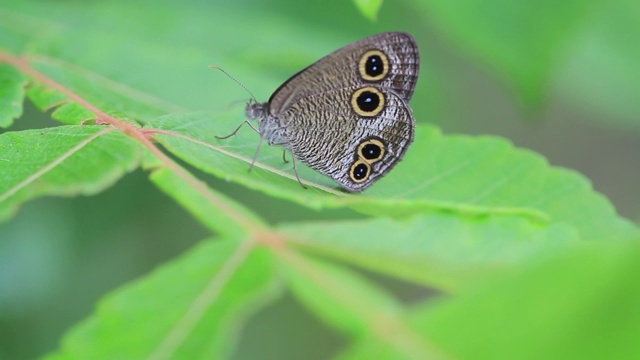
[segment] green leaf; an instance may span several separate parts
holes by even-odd
[[[387,294],[351,271],[346,271],[334,265],[300,257],[293,253],[286,252],[280,252],[281,259],[285,260],[288,277],[294,293],[301,300],[320,317],[330,324],[355,337],[360,337],[369,334],[378,341],[386,344],[396,352],[409,358],[418,359],[437,358],[438,350],[432,347],[427,339],[413,332],[405,321],[401,306]]]
[[[636,241],[586,247],[582,246],[566,249],[557,256],[533,263],[507,276],[486,278],[457,296],[424,303],[407,313],[407,321],[415,332],[431,339],[450,359],[565,359],[569,358],[590,359],[634,359],[638,357],[637,339],[640,334],[640,316],[636,308],[640,300],[640,292],[636,285],[640,270],[640,247]],[[360,339],[340,355],[338,359],[401,359],[393,348],[370,335]]]
[[[531,219],[544,221],[550,224],[569,224],[577,229],[580,237],[585,240],[605,240],[626,238],[637,236],[639,229],[627,220],[619,217],[610,202],[602,195],[594,191],[589,179],[574,171],[550,166],[542,156],[531,151],[516,148],[508,141],[496,137],[480,136],[443,135],[432,128],[418,127],[416,141],[405,158],[393,172],[394,185],[375,187],[369,194],[397,215],[404,210],[400,205],[414,211],[424,211],[435,208],[451,210],[461,213],[474,213],[527,216]],[[344,200],[361,211],[378,215],[384,214],[364,198]]]
[[[481,278],[518,269],[531,260],[547,257],[566,247],[579,241],[574,229],[565,225],[541,226],[519,217],[490,216],[465,218],[448,214],[432,214],[399,221],[381,218],[363,221],[291,224],[283,227],[282,232],[288,236],[289,242],[301,249],[362,266],[372,270],[445,290],[454,291],[474,283]]]
[[[114,85],[112,81],[76,68],[70,64],[45,57],[35,57],[30,64],[37,70],[53,80],[61,84],[68,90],[76,94],[96,108],[112,116],[131,122],[140,118],[162,115],[166,112],[159,100],[139,95],[132,91],[122,91],[119,86]],[[46,84],[39,83],[29,88],[28,97],[42,110],[60,106],[52,115],[54,119],[70,124],[78,124],[85,120],[94,119],[95,115],[92,111],[75,102],[66,95]],[[173,108],[169,105],[163,105],[169,108]]]
[[[312,259],[307,257],[303,258],[293,252],[281,256],[285,267],[287,278],[294,294],[309,308],[318,316],[335,327],[354,336],[367,333],[377,320],[385,318],[392,318],[397,321],[402,312],[401,307],[391,296],[359,276],[355,272],[344,269],[330,263]]]
[[[314,187],[304,190],[297,182],[291,164],[282,163],[282,148],[263,146],[252,172],[246,172],[258,148],[259,136],[247,127],[229,139],[221,140],[214,137],[229,133],[244,120],[229,113],[220,115],[195,114],[166,116],[149,121],[145,126],[172,132],[175,136],[159,134],[158,139],[171,152],[200,169],[230,181],[235,181],[252,188],[314,208],[349,206],[363,212],[377,215],[392,214],[397,217],[433,210],[445,210],[468,214],[493,214],[525,216],[533,220],[554,223],[567,223],[577,228],[583,239],[601,239],[624,238],[637,234],[638,229],[629,222],[618,217],[610,203],[593,189],[587,179],[571,171],[550,167],[542,157],[529,151],[515,149],[508,141],[489,137],[445,136],[432,127],[418,126],[416,140],[401,163],[368,191],[355,195],[348,195],[334,188],[335,182],[300,164],[299,173],[302,181]]]
[[[162,168],[153,171],[150,178],[158,187],[177,201],[199,219],[201,223],[207,226],[213,231],[226,235],[236,235],[245,234],[259,229],[249,223],[245,223],[238,219],[245,219],[258,225],[264,225],[261,219],[231,199],[222,194],[205,187],[204,183],[192,178],[201,188],[195,189],[193,182],[190,183],[170,169]]]
[[[25,91],[24,89],[27,83],[26,77],[16,69],[14,67],[0,63],[0,128],[6,128],[12,125],[14,119],[19,118],[22,114],[22,104],[24,99]]]
[[[640,335],[640,313],[637,308],[640,301],[640,288],[636,285],[640,274],[640,245],[635,241],[613,244],[579,247],[547,261],[539,262],[501,279],[487,279],[460,296],[435,304],[427,304],[415,310],[412,322],[419,332],[429,334],[430,338],[460,359],[637,359],[639,354],[637,340]]]
[[[488,64],[497,75],[516,88],[522,99],[530,105],[538,105],[545,96],[553,75],[570,49],[570,42],[583,25],[589,21],[600,1],[569,0],[561,2],[550,0],[543,0],[534,2],[502,0],[484,2],[472,0],[456,1],[438,0],[426,1],[411,1],[418,10],[417,14],[429,19],[452,40],[458,43],[462,50],[472,54]]]
[[[383,0],[353,0],[354,3],[363,16],[372,21],[374,21],[377,19],[377,15],[382,5]]]
[[[55,128],[4,133],[0,135],[0,219],[6,218],[14,212],[19,205],[30,199],[45,195],[71,196],[78,195],[92,195],[109,187],[126,173],[137,167],[140,154],[140,146],[131,139],[122,134],[104,126],[63,126]]]
[[[95,120],[95,114],[77,103],[70,101],[67,96],[60,92],[53,89],[49,88],[42,84],[34,84],[28,87],[27,94],[30,100],[42,111],[46,111],[52,108],[56,108],[52,115],[53,118],[63,123],[74,125],[80,124],[87,120]]]
[[[334,358],[338,360],[363,360],[367,359],[386,360],[409,360],[413,359],[382,342],[373,336],[363,336],[348,347]],[[430,357],[433,359],[448,359],[451,357],[443,355],[439,357]]]
[[[264,250],[252,248],[249,242],[226,239],[215,241],[206,241],[180,258],[145,277],[114,292],[101,301],[95,314],[70,331],[63,340],[61,350],[48,358],[55,359],[160,358],[182,358],[186,359],[223,358],[231,352],[240,328],[246,318],[280,294],[280,283],[269,254]]]

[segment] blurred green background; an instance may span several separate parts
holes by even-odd
[[[637,65],[640,61],[640,2],[568,1],[560,5],[547,0],[530,5],[524,1],[462,1],[450,7],[445,1],[386,1],[375,23],[363,17],[351,1],[240,1],[135,2],[111,1],[86,3],[74,1],[36,2],[8,1],[0,5],[0,46],[18,52],[33,52],[59,58],[161,99],[185,111],[223,111],[231,102],[247,98],[243,90],[223,75],[207,68],[208,64],[220,65],[248,86],[260,100],[267,100],[273,90],[290,76],[324,54],[373,33],[395,30],[412,32],[421,47],[422,74],[412,104],[417,121],[436,124],[446,133],[489,134],[511,139],[515,144],[543,154],[552,164],[575,169],[592,180],[595,188],[610,198],[622,216],[640,222],[640,78]],[[40,199],[25,205],[11,222],[0,225],[0,359],[32,358],[54,349],[65,330],[91,313],[97,300],[107,292],[142,275],[190,247],[207,234],[204,228],[146,180],[146,174],[139,169],[99,196],[68,199]],[[327,358],[345,341],[305,312],[288,296],[268,307],[247,324],[234,359]],[[361,216],[348,210],[317,212],[197,173],[215,188],[231,196],[273,223]],[[59,125],[27,102],[24,115],[10,131]],[[408,301],[423,294],[411,286],[383,280]],[[24,29],[27,46],[6,40],[15,29]]]

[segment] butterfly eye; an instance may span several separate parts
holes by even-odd
[[[379,90],[373,87],[365,87],[355,91],[352,96],[351,103],[354,110],[359,116],[370,117],[378,115],[384,107],[385,103],[385,97]]]
[[[370,50],[361,56],[359,63],[359,73],[364,80],[371,81],[379,81],[385,78],[389,71],[389,63],[388,58],[385,53],[379,50]]]
[[[350,172],[350,177],[354,182],[359,183],[366,181],[369,177],[370,172],[371,168],[369,164],[361,160],[357,160],[351,167]]]
[[[370,139],[361,143],[358,148],[358,156],[365,159],[369,163],[373,163],[378,161],[382,159],[385,153],[385,146],[380,140],[376,139]]]

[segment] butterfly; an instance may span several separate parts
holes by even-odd
[[[331,53],[294,75],[277,89],[266,104],[251,100],[244,109],[248,119],[226,138],[235,134],[242,125],[248,123],[261,137],[260,147],[264,139],[271,145],[278,145],[291,152],[294,158],[293,164],[297,179],[302,185],[295,163],[296,159],[333,179],[350,192],[362,191],[386,174],[401,160],[414,138],[415,128],[415,118],[408,103],[413,94],[419,74],[419,50],[416,42],[410,34],[399,32],[390,32],[374,35],[348,45]],[[258,129],[250,123],[251,119],[259,123]]]

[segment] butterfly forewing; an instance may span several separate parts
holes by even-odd
[[[377,86],[391,88],[403,97],[407,101],[411,99],[417,81],[419,70],[419,54],[417,44],[410,34],[399,32],[392,32],[374,35],[348,45],[326,56],[293,76],[276,90],[269,101],[271,114],[276,116],[283,112],[300,98],[362,83],[373,84]],[[389,72],[381,80],[367,80],[362,78],[359,66],[364,55],[372,51],[380,51],[388,58]]]

